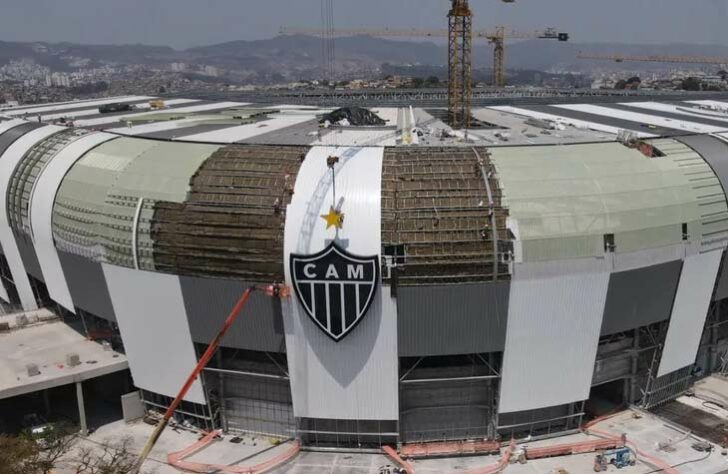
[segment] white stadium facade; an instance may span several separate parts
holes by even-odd
[[[720,370],[728,359],[728,269],[725,262],[728,228],[728,102],[694,101],[480,107],[472,111],[479,124],[466,134],[450,130],[431,109],[372,108],[387,125],[319,127],[320,108],[172,99],[159,111],[149,111],[151,98],[138,96],[13,108],[0,111],[0,240],[1,298],[8,307],[30,311],[46,305],[69,321],[82,318],[86,326],[111,331],[128,359],[132,378],[148,407],[167,406],[243,291],[251,285],[286,284],[292,294],[279,300],[257,292],[223,341],[221,349],[186,396],[181,416],[201,426],[301,439],[306,445],[348,448],[431,441],[534,436],[571,431],[605,402],[653,408],[682,394],[698,378]],[[134,110],[100,113],[98,107],[110,103],[134,104]]]

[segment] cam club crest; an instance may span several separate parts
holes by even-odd
[[[379,256],[363,257],[351,254],[332,241],[323,251],[312,255],[299,255],[291,254],[290,259],[291,276],[295,292],[303,308],[314,323],[336,342],[342,340],[364,318],[374,299],[378,282]]]

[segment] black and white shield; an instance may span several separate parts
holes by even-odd
[[[320,252],[312,255],[299,255],[291,254],[290,259],[291,276],[296,295],[308,315],[316,325],[335,341],[339,341],[355,328],[366,314],[374,299],[378,282],[379,256],[364,257],[350,254],[333,242]]]

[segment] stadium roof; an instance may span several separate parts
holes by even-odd
[[[318,119],[331,108],[300,105],[258,105],[235,101],[214,101],[178,98],[166,100],[164,109],[152,111],[151,96],[126,96],[104,99],[12,108],[0,112],[8,116],[45,121],[70,121],[76,126],[122,135],[182,141],[226,144],[233,143],[362,146],[392,146],[411,142],[401,135],[408,122],[404,119],[410,113],[407,108],[375,107],[370,108],[387,122],[384,126],[369,127],[347,126],[321,128]],[[728,134],[728,96],[725,102],[713,100],[681,101],[655,101],[590,104],[567,104],[478,107],[473,109],[473,117],[481,123],[466,133],[451,130],[441,119],[445,109],[431,108],[415,108],[411,113],[417,125],[412,143],[434,146],[495,146],[582,143],[614,140],[618,133],[626,132],[641,138],[649,138],[701,133]],[[133,110],[105,113],[99,112],[99,105],[121,103],[131,105]]]

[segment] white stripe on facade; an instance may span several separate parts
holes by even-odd
[[[331,419],[397,420],[399,416],[397,329],[396,303],[387,287],[378,282],[375,299],[367,313],[353,331],[338,342],[331,339],[307,315],[295,296],[284,301],[283,310],[287,352],[295,416]],[[348,242],[347,252],[363,256],[379,255],[381,251],[381,191],[383,148],[344,148],[316,147],[310,150],[298,174],[293,197],[286,214],[284,254],[286,285],[293,286],[289,263],[290,254],[309,255],[321,251],[335,235],[334,229],[328,229],[320,216],[328,211],[333,200],[331,172],[326,163],[328,156],[337,155],[341,161],[336,167],[336,184],[337,200],[343,197],[343,212],[347,215],[344,227],[339,232],[340,238]]]
[[[142,271],[105,264],[102,266],[133,379],[136,387],[173,398],[177,395],[197,361],[188,321],[179,276]],[[184,400],[204,404],[206,400],[199,377],[192,385]]]
[[[516,264],[511,285],[499,408],[500,414],[550,407],[585,400],[589,397],[609,282],[611,264],[605,259],[590,258],[576,260]]]
[[[700,343],[709,307],[723,252],[720,250],[688,256],[684,262],[677,290],[657,376],[665,375],[694,363]]]
[[[29,132],[18,139],[10,146],[0,158],[0,189],[4,191],[0,193],[0,243],[7,261],[24,310],[28,311],[38,308],[34,294],[20,254],[15,235],[8,222],[7,191],[13,172],[24,156],[32,147],[42,140],[60,131],[65,130],[65,127],[51,126],[45,126]]]
[[[48,162],[39,175],[34,185],[30,200],[30,218],[35,250],[42,273],[51,298],[75,314],[75,307],[66,280],[55,245],[52,227],[53,208],[57,192],[63,179],[73,165],[88,151],[103,143],[116,137],[112,134],[94,133],[79,138],[61,150]]]

